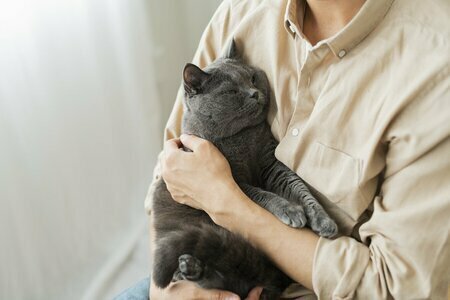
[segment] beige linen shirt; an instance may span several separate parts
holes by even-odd
[[[445,298],[450,278],[449,228],[450,224],[450,0],[368,0],[348,25],[333,37],[312,46],[302,34],[303,1],[271,0],[226,0],[220,6],[205,30],[193,62],[203,68],[220,56],[233,36],[246,62],[261,68],[267,73],[273,92],[268,120],[274,135],[280,142],[275,156],[304,179],[324,206],[337,221],[341,236],[335,239],[320,238],[313,263],[313,284],[315,294],[321,299],[431,299]],[[180,136],[183,93],[181,87],[164,135],[166,139]],[[289,296],[302,295],[299,286],[289,288]],[[146,207],[150,209],[151,196],[147,198]]]

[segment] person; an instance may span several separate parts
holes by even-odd
[[[278,159],[301,176],[339,226],[340,236],[334,239],[321,238],[308,229],[291,229],[246,197],[233,180],[227,161],[211,143],[198,137],[180,134],[183,94],[181,87],[165,131],[166,141],[159,165],[155,170],[156,178],[162,175],[174,199],[179,202],[206,211],[215,223],[243,236],[267,254],[275,264],[296,282],[284,294],[285,298],[354,299],[414,298],[423,299],[444,299],[450,280],[449,222],[450,208],[450,3],[445,0],[291,0],[269,1],[247,0],[224,0],[204,32],[193,62],[203,68],[222,54],[228,43],[233,37],[246,62],[259,67],[267,73],[273,92],[268,119],[273,134],[280,142],[275,153]],[[234,299],[232,293],[226,291],[204,290],[190,282],[180,281],[162,290],[151,285],[150,299]],[[254,288],[248,299],[257,299],[261,289]],[[151,191],[146,202],[147,211],[151,211]],[[180,144],[190,148],[194,152],[182,152]]]

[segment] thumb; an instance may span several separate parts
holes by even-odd
[[[249,293],[246,299],[247,300],[259,300],[260,298],[261,292],[262,294],[263,288],[261,287],[254,287]]]
[[[208,141],[194,135],[192,135],[182,134],[180,137],[181,143],[186,147],[190,149],[195,152],[197,149],[198,151],[199,146],[204,143],[208,143]]]

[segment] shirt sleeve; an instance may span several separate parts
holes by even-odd
[[[232,17],[233,2],[226,0],[221,3],[208,24],[203,33],[198,47],[194,56],[192,62],[201,68],[205,67],[214,61],[223,51],[224,47],[231,41],[232,31],[235,21]],[[178,137],[181,133],[181,127],[183,111],[183,105],[184,91],[182,83],[178,90],[175,102],[164,131],[164,141]],[[162,151],[158,156],[157,162],[153,174],[153,180],[149,188],[144,205],[146,213],[151,214],[151,206],[154,183],[159,179],[161,173],[160,168],[160,162]]]
[[[375,199],[373,205],[373,213],[370,219],[359,228],[362,243],[349,237],[343,237],[333,240],[320,238],[315,255],[313,269],[313,284],[315,293],[322,299],[444,299],[447,294],[447,287],[450,280],[449,222],[450,208],[450,91],[449,69],[448,67],[400,112],[386,131],[386,141],[388,145],[385,174],[379,195]]]

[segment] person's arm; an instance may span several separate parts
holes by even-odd
[[[181,136],[181,142],[194,152],[188,153],[178,149],[180,141],[173,140],[166,142],[163,175],[175,200],[206,211],[216,223],[242,235],[272,258],[276,264],[294,280],[314,290],[320,299],[381,298],[437,298],[445,296],[450,276],[449,267],[450,263],[449,238],[450,224],[448,220],[450,212],[450,134],[449,79],[448,70],[436,77],[439,83],[431,82],[421,95],[404,108],[387,130],[386,137],[389,147],[387,151],[385,177],[381,187],[381,195],[374,200],[373,215],[359,230],[364,243],[349,237],[341,237],[334,240],[319,238],[308,230],[297,230],[285,226],[269,213],[260,208],[241,193],[230,174],[226,160],[212,144],[202,139],[190,136]]]
[[[450,281],[450,247],[449,243],[450,221],[450,85],[450,68],[443,66],[441,73],[429,80],[427,86],[421,87],[421,94],[413,98],[398,114],[386,130],[384,140],[387,144],[386,169],[379,196],[375,198],[373,205],[373,213],[369,221],[362,225],[359,230],[363,243],[347,237],[343,237],[335,240],[320,239],[315,256],[313,276],[314,291],[323,299],[334,297],[351,298],[439,299],[447,296],[447,286]]]

